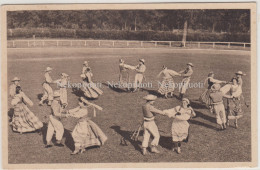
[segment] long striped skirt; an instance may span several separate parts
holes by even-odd
[[[206,89],[201,95],[199,99],[200,101],[206,105],[206,107],[209,107],[210,106],[212,102],[211,103],[210,96],[211,90],[210,89]]]
[[[166,78],[168,79],[163,79],[162,83],[161,83],[159,88],[158,91],[160,94],[164,95],[166,94],[174,91],[175,87],[173,78]]]
[[[103,91],[98,88],[96,84],[92,83],[89,83],[83,82],[83,89],[84,95],[88,98],[95,98],[93,99],[100,97],[98,96],[103,94]]]
[[[230,120],[234,119],[238,119],[242,117],[243,115],[243,113],[241,103],[242,103],[240,98],[235,98],[231,99],[228,99],[228,119]]]
[[[22,103],[18,104],[14,107],[14,113],[11,124],[13,129],[13,131],[20,132],[32,132],[43,127],[43,123],[29,110],[27,106]]]

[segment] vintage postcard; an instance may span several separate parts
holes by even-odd
[[[1,6],[2,46],[2,135],[2,155],[3,168],[15,169],[92,168],[197,168],[201,167],[214,168],[257,167],[257,128],[256,39],[256,3],[164,3],[146,4],[75,4],[53,5],[5,5]]]

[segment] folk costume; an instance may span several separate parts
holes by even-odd
[[[146,155],[147,151],[148,144],[151,134],[153,137],[153,139],[151,143],[151,152],[155,153],[159,153],[159,150],[158,152],[157,148],[159,142],[160,136],[157,125],[156,124],[154,120],[155,118],[155,114],[163,114],[163,112],[157,109],[153,106],[153,104],[157,97],[153,95],[148,95],[143,98],[148,101],[147,102],[147,103],[142,106],[144,120],[143,127],[144,125],[144,130],[142,146],[143,150],[143,155]]]
[[[81,76],[83,80],[83,88],[82,86],[84,94],[87,98],[93,98],[95,99],[99,97],[99,95],[102,95],[103,93],[103,91],[98,88],[97,85],[98,84],[93,83],[92,80],[93,75],[90,69],[91,68],[87,68],[86,72],[85,74],[81,74]]]
[[[89,107],[93,107],[99,110],[102,110],[102,108],[96,105],[89,102],[83,98],[81,96],[81,101],[79,104],[79,106],[73,109],[69,110],[69,114],[68,116],[74,117],[79,119],[72,133],[72,135],[75,145],[75,149],[73,153],[70,153],[73,155],[79,153],[81,150],[81,153],[85,151],[85,148],[92,146],[99,146],[104,145],[107,139],[107,137],[99,127],[93,121],[92,122],[88,116],[88,109]]]
[[[182,77],[184,77],[182,81],[181,82],[181,86],[179,87],[179,91],[180,93],[179,98],[182,99],[184,95],[185,94],[189,84],[191,76],[193,73],[192,67],[194,67],[192,63],[190,63],[186,64],[189,66],[184,70],[179,72],[179,75],[180,73]]]
[[[119,72],[120,70],[119,75],[119,80],[120,84],[125,85],[123,84],[128,84],[130,82],[129,71],[129,70],[133,70],[136,68],[133,66],[125,64],[123,59],[120,59],[119,62],[120,62],[119,67]]]
[[[43,83],[44,93],[42,97],[40,103],[39,101],[39,105],[43,105],[43,102],[46,100],[48,100],[48,105],[52,105],[51,104],[53,100],[53,90],[50,85],[52,82],[53,84],[53,81],[50,75],[50,73],[52,70],[52,68],[48,67],[47,67],[45,71],[44,78],[45,76],[45,81]]]
[[[136,69],[137,74],[136,72],[134,83],[134,91],[132,92],[136,92],[140,86],[140,85],[142,82],[144,77],[144,73],[146,69],[146,68],[145,64],[144,66],[145,60],[143,59],[138,60],[140,61],[139,65],[137,65],[135,71]]]
[[[184,141],[188,141],[189,131],[189,125],[188,120],[196,115],[194,111],[191,107],[189,107],[187,106],[191,103],[190,102],[187,98],[183,98],[182,101],[182,102],[187,102],[181,106],[177,106],[171,109],[165,110],[163,110],[164,115],[166,115],[170,118],[173,118],[172,127],[171,131],[172,131],[173,150],[173,151],[176,150],[178,154],[179,153],[181,152],[180,150],[181,142]]]
[[[60,90],[59,92],[58,90],[54,92],[54,99],[51,106],[51,115],[49,116],[49,120],[47,132],[46,139],[47,143],[45,147],[48,148],[52,146],[51,143],[52,138],[55,131],[56,141],[55,145],[61,147],[65,146],[61,143],[61,141],[64,133],[64,129],[61,119],[67,116],[64,114],[63,113],[62,105],[60,99]]]
[[[84,61],[83,65],[82,72],[81,74],[85,74],[87,69],[87,68],[91,68],[88,66],[88,61]]]
[[[31,112],[27,106],[27,105],[32,106],[33,106],[33,102],[20,90],[20,86],[17,86],[17,91],[12,100],[11,103],[14,109],[14,112],[11,124],[13,131],[22,133],[27,132],[31,132],[39,130],[43,127],[43,123]]]
[[[60,91],[60,98],[62,105],[63,108],[66,108],[68,104],[67,97],[67,86],[69,78],[69,75],[65,74],[67,73],[62,73],[61,75],[61,79],[56,80],[55,83],[57,83],[58,86]]]
[[[12,99],[16,94],[16,87],[19,86],[20,86],[20,78],[16,77],[14,77],[14,80],[13,78],[12,83],[9,88],[9,93]]]
[[[212,93],[210,93],[210,98],[212,103],[213,111],[216,116],[216,121],[218,125],[219,125],[221,130],[226,129],[226,115],[225,108],[223,102],[224,93],[220,91],[220,86],[219,84],[215,84],[210,88],[212,89]]]
[[[211,101],[209,96],[211,92],[211,88],[213,84],[217,84],[226,83],[225,81],[221,81],[213,78],[214,77],[214,73],[212,72],[210,72],[204,82],[204,84],[205,86],[207,82],[208,86],[206,90],[202,93],[199,99],[201,102],[205,104],[207,108],[210,108],[211,104]]]
[[[162,71],[159,73],[157,77],[159,77],[162,73],[163,75],[163,81],[162,81],[158,90],[158,92],[162,95],[163,95],[167,98],[168,93],[170,93],[172,97],[173,96],[173,92],[175,88],[175,86],[173,78],[175,76],[179,76],[181,75],[173,70],[167,69],[168,68],[164,66]]]

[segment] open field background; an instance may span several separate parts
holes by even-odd
[[[64,72],[70,75],[72,82],[81,82],[80,76],[83,61],[88,59],[94,75],[94,82],[99,82],[104,83],[102,87],[104,93],[99,99],[92,102],[103,107],[105,111],[97,113],[97,117],[91,119],[100,126],[100,127],[108,137],[106,144],[100,148],[93,148],[82,154],[71,156],[70,153],[74,148],[73,143],[69,130],[72,130],[76,121],[75,119],[68,119],[64,125],[66,129],[64,136],[64,140],[66,145],[64,148],[53,147],[48,149],[44,148],[45,137],[46,133],[46,124],[44,133],[41,137],[36,133],[19,134],[12,132],[11,127],[8,127],[8,159],[10,164],[23,163],[101,163],[106,162],[110,163],[121,162],[245,162],[251,160],[251,115],[250,108],[244,108],[245,113],[243,118],[239,120],[239,128],[235,129],[233,123],[226,131],[217,131],[214,115],[210,114],[208,110],[197,101],[204,89],[188,89],[187,96],[191,101],[191,105],[195,110],[197,117],[190,121],[190,138],[188,143],[182,145],[182,153],[179,155],[171,151],[171,125],[172,121],[168,118],[159,115],[155,117],[161,136],[159,147],[161,153],[144,156],[140,153],[141,136],[138,142],[131,141],[129,138],[131,132],[135,130],[142,121],[142,112],[141,107],[145,102],[142,98],[149,93],[156,94],[157,86],[157,79],[154,77],[161,71],[162,65],[166,65],[168,68],[179,71],[185,68],[187,62],[192,62],[195,66],[191,82],[203,82],[209,72],[214,70],[216,79],[229,81],[233,76],[236,71],[241,70],[247,74],[243,79],[243,93],[246,100],[250,105],[250,79],[250,52],[244,51],[205,50],[169,49],[113,49],[55,48],[38,48],[36,49],[8,49],[8,83],[15,75],[22,79],[21,84],[23,91],[34,101],[34,106],[29,109],[44,122],[49,121],[44,117],[50,115],[50,108],[45,105],[41,107],[38,106],[39,98],[43,92],[42,86],[44,70],[47,66],[53,67],[52,78],[58,79],[60,73]],[[152,89],[145,89],[137,93],[127,93],[119,89],[112,89],[106,86],[107,81],[118,81],[118,58],[123,58],[127,64],[136,65],[139,58],[145,58],[147,67],[146,76],[146,80],[154,85]],[[161,109],[168,109],[176,106],[181,103],[175,97],[167,99],[160,98],[156,101],[155,106]],[[68,109],[76,107],[78,102],[78,98],[82,93],[68,89],[68,100],[69,104]],[[128,141],[128,146],[120,146],[120,140],[124,136]],[[181,78],[177,77],[174,82],[180,82]],[[133,80],[134,73],[131,71],[131,80]],[[177,88],[174,94],[178,94]]]

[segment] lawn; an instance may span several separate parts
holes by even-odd
[[[108,137],[108,140],[103,147],[89,149],[83,154],[72,156],[70,154],[74,148],[70,132],[75,124],[75,119],[68,119],[64,125],[66,129],[64,136],[64,141],[66,145],[64,148],[53,147],[48,149],[44,148],[45,137],[46,133],[46,123],[44,129],[42,137],[35,133],[19,134],[12,131],[11,127],[8,127],[8,159],[10,164],[41,163],[105,163],[128,162],[246,162],[251,161],[251,115],[250,108],[244,107],[244,117],[239,120],[239,128],[235,130],[233,122],[225,131],[217,131],[217,126],[214,116],[197,100],[206,87],[188,89],[187,96],[191,101],[191,105],[198,116],[190,121],[190,137],[189,142],[182,145],[182,154],[177,154],[171,151],[171,126],[172,120],[166,117],[160,115],[156,116],[156,120],[161,136],[159,146],[160,154],[154,154],[150,153],[144,157],[140,151],[140,146],[142,139],[142,132],[137,143],[129,139],[130,134],[135,130],[142,121],[142,111],[141,106],[146,102],[141,98],[150,93],[155,94],[157,89],[157,80],[156,75],[161,71],[162,65],[166,65],[168,68],[179,71],[185,68],[188,61],[194,64],[194,73],[190,81],[196,83],[203,82],[209,72],[214,70],[216,79],[229,81],[237,70],[241,70],[247,74],[243,79],[243,93],[246,100],[250,105],[250,79],[250,52],[246,51],[196,50],[164,49],[113,49],[55,48],[48,48],[40,49],[8,49],[8,83],[15,76],[22,78],[21,85],[23,90],[35,104],[31,109],[39,118],[42,122],[47,122],[46,116],[50,115],[50,108],[46,105],[42,106],[38,106],[39,98],[43,92],[42,83],[44,79],[44,71],[47,66],[53,67],[52,78],[58,79],[60,73],[64,72],[70,75],[72,84],[81,82],[80,75],[83,61],[88,60],[94,75],[94,82],[102,83],[102,89],[104,93],[99,99],[90,101],[99,105],[105,109],[101,112],[97,112],[97,117],[93,117],[92,111],[89,114],[94,122],[97,123]],[[119,58],[123,58],[127,64],[136,65],[139,58],[144,58],[146,61],[147,70],[145,74],[147,82],[153,83],[153,88],[145,89],[135,93],[128,93],[118,89],[112,89],[107,86],[107,81],[118,81],[118,62]],[[175,97],[166,99],[159,97],[154,104],[160,109],[168,109],[181,104]],[[69,109],[73,108],[77,106],[79,96],[84,95],[81,93],[68,88],[68,95]],[[128,142],[128,146],[121,146],[120,141],[123,136]],[[131,71],[130,75],[133,82],[134,72]],[[178,83],[182,80],[178,77],[174,81]],[[175,95],[178,95],[178,89],[175,90]],[[9,108],[11,107],[9,98]]]

